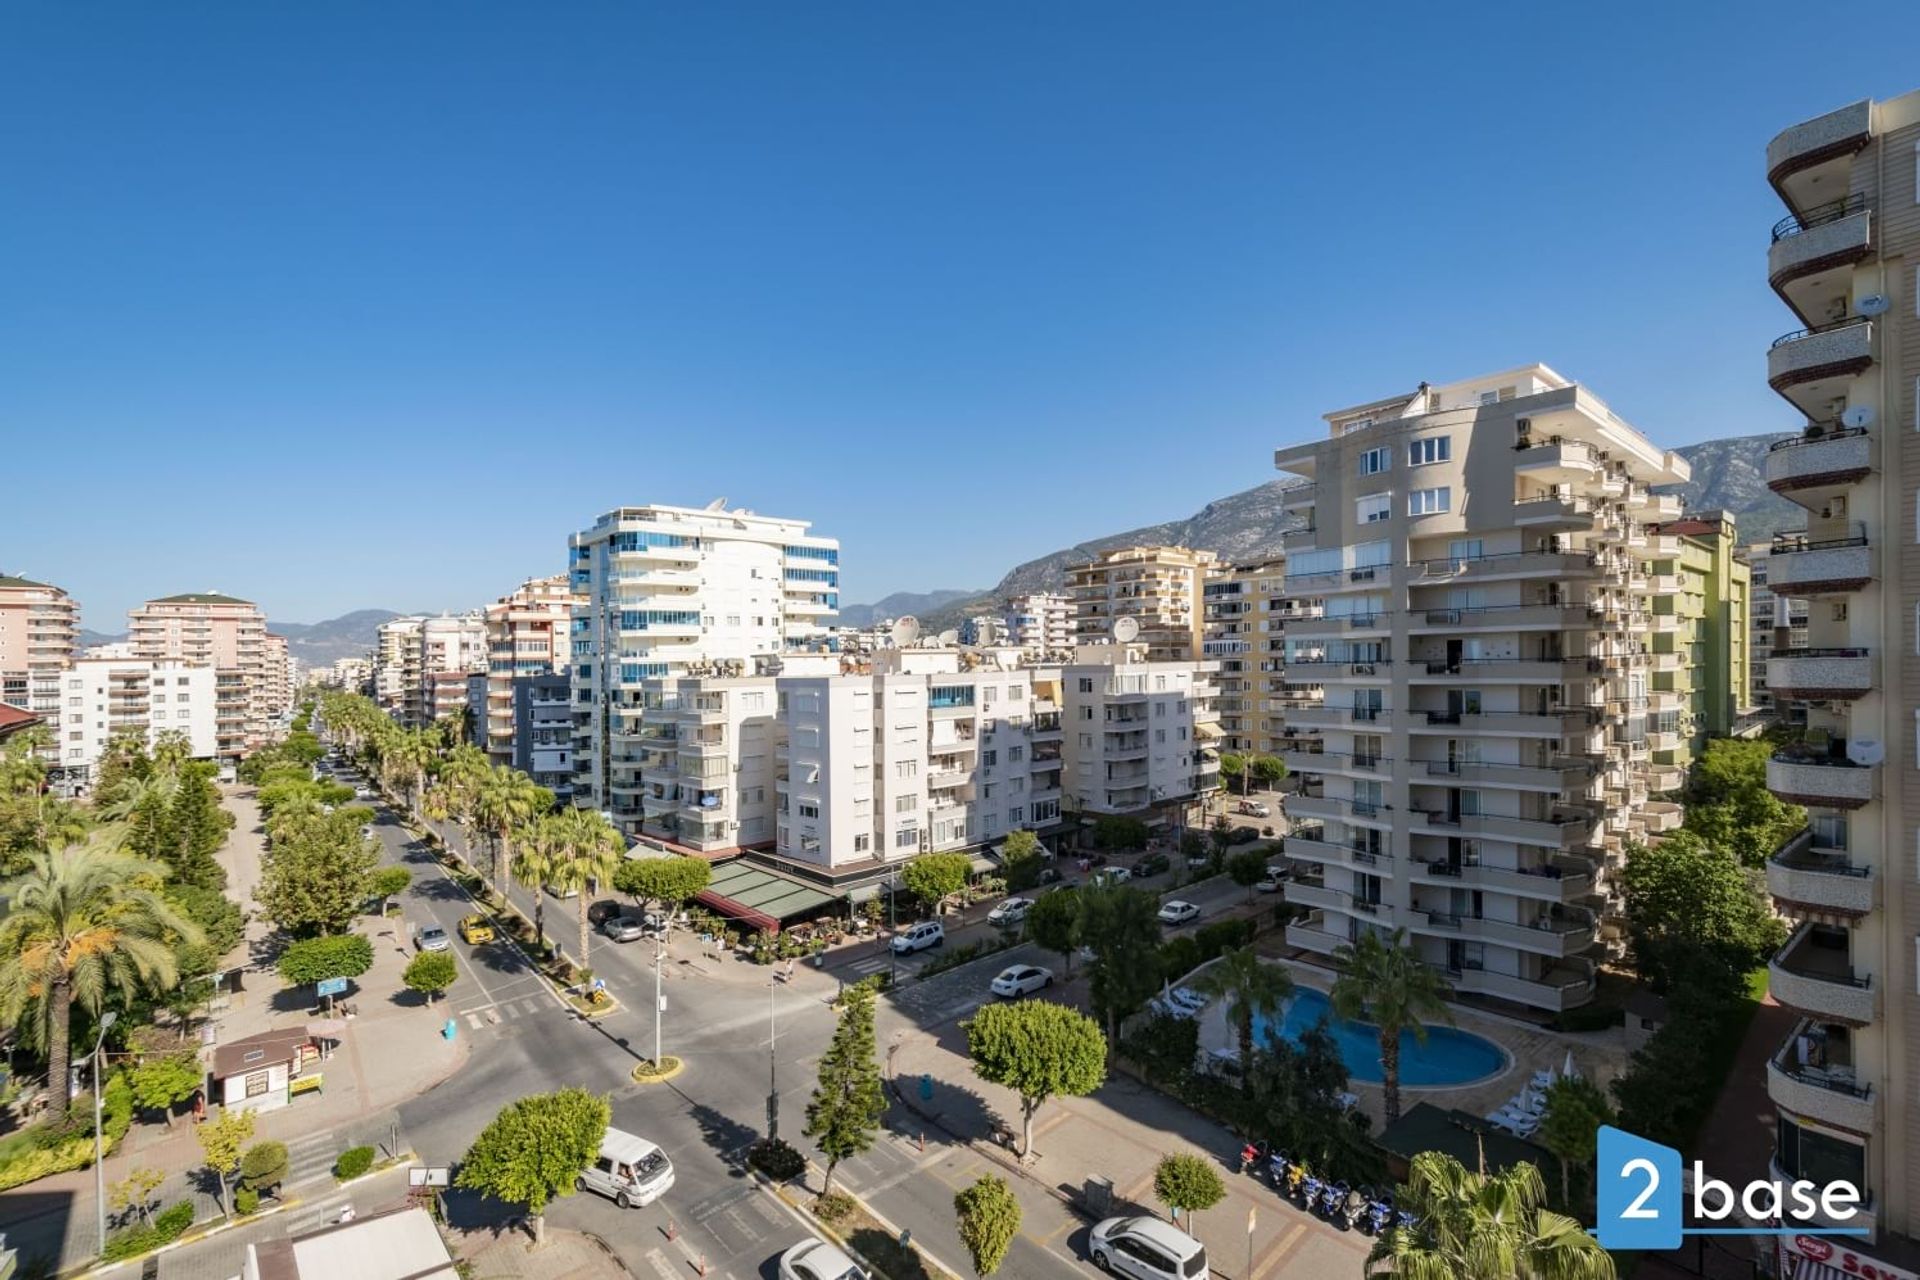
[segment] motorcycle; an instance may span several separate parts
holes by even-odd
[[[1330,1223],[1337,1223],[1349,1190],[1345,1182],[1330,1182],[1323,1187],[1319,1209],[1320,1215]]]
[[[1326,1184],[1317,1176],[1309,1172],[1304,1176],[1301,1186],[1301,1198],[1299,1202],[1300,1207],[1311,1212],[1315,1210]]]
[[[1240,1152],[1240,1171],[1243,1175],[1251,1170],[1258,1170],[1264,1166],[1265,1144],[1245,1143]]]
[[[1285,1195],[1298,1207],[1305,1207],[1305,1184],[1309,1171],[1304,1161],[1291,1161],[1287,1167],[1285,1179]]]
[[[1275,1150],[1268,1158],[1264,1173],[1267,1180],[1276,1190],[1284,1191],[1286,1183],[1286,1173],[1291,1158],[1284,1152]]]
[[[1359,1190],[1350,1190],[1345,1197],[1340,1212],[1342,1230],[1351,1230],[1356,1226],[1367,1212],[1368,1197]]]
[[[1366,1216],[1362,1223],[1362,1229],[1366,1234],[1376,1236],[1388,1229],[1392,1225],[1394,1218],[1393,1202],[1389,1196],[1380,1195],[1370,1197]]]

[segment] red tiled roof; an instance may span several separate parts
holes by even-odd
[[[42,723],[43,719],[40,715],[6,703],[0,703],[0,739],[34,725]]]

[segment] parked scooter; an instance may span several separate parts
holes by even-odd
[[[1375,1236],[1387,1229],[1393,1222],[1393,1204],[1390,1196],[1373,1192],[1370,1188],[1364,1190],[1368,1200],[1365,1215],[1360,1222],[1361,1229],[1366,1235]]]
[[[1291,1159],[1285,1152],[1276,1150],[1272,1152],[1268,1158],[1264,1172],[1265,1179],[1277,1190],[1284,1192],[1286,1184],[1286,1173]]]
[[[1330,1223],[1338,1223],[1343,1206],[1350,1189],[1345,1182],[1331,1182],[1325,1184],[1321,1193],[1319,1211],[1320,1215]]]
[[[1322,1194],[1328,1184],[1309,1171],[1304,1177],[1301,1187],[1300,1207],[1310,1212],[1316,1212]]]
[[[1340,1210],[1340,1224],[1343,1230],[1352,1230],[1367,1212],[1368,1198],[1361,1190],[1350,1190],[1345,1197]]]
[[[1244,1174],[1251,1172],[1258,1176],[1262,1175],[1267,1163],[1268,1147],[1265,1142],[1250,1142],[1242,1146],[1240,1154],[1240,1172]]]
[[[1304,1160],[1294,1160],[1289,1162],[1286,1170],[1284,1191],[1288,1199],[1298,1207],[1305,1207],[1308,1195],[1306,1184],[1310,1171]]]

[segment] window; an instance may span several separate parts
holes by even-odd
[[[1415,516],[1448,512],[1450,508],[1450,487],[1438,487],[1411,491],[1408,494],[1408,515]]]
[[[895,848],[906,848],[917,847],[919,840],[919,835],[917,827],[905,827],[895,833]]]
[[[1391,513],[1391,493],[1382,493],[1360,497],[1356,503],[1356,522],[1363,524],[1389,520]]]
[[[1384,446],[1365,450],[1360,456],[1359,465],[1359,474],[1363,476],[1385,473],[1390,467],[1390,450]]]
[[[1013,806],[1008,811],[1008,818],[1010,826],[1017,826],[1025,822],[1025,811],[1024,806]]]
[[[802,802],[798,806],[799,816],[803,818],[818,818],[819,814],[818,805],[814,803]]]
[[[1408,451],[1408,465],[1412,467],[1450,460],[1450,436],[1436,436],[1417,439],[1409,442]],[[1483,403],[1487,402],[1483,396]]]
[[[250,1072],[245,1079],[245,1096],[250,1099],[264,1095],[270,1090],[270,1072]]]
[[[867,833],[859,833],[854,836],[853,843],[854,852],[860,853],[871,852],[871,835]]]
[[[997,767],[998,754],[997,750],[986,750],[981,753],[981,760],[983,768],[992,768]]]
[[[919,770],[919,762],[913,759],[901,760],[896,765],[896,776],[902,778],[913,778],[918,776]]]
[[[1090,694],[1094,691],[1093,686],[1095,682],[1090,678],[1083,677],[1078,679],[1077,683],[1078,687],[1078,692],[1084,694]]]
[[[1008,755],[1010,763],[1020,763],[1024,761],[1025,757],[1025,748],[1022,746],[1014,746],[1009,748]]]
[[[917,812],[919,796],[914,794],[895,797],[895,812],[900,813]]]

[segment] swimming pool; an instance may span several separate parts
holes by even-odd
[[[1402,1086],[1438,1086],[1464,1084],[1494,1074],[1507,1064],[1506,1052],[1483,1037],[1451,1027],[1429,1025],[1424,1042],[1417,1041],[1411,1029],[1401,1031],[1399,1076]],[[1382,1082],[1377,1026],[1367,1023],[1342,1021],[1332,1015],[1327,997],[1316,990],[1301,990],[1291,999],[1283,1015],[1279,1033],[1293,1044],[1325,1015],[1329,1029],[1353,1080],[1370,1083]],[[1256,1019],[1255,1040],[1264,1040],[1269,1030],[1266,1019]]]

